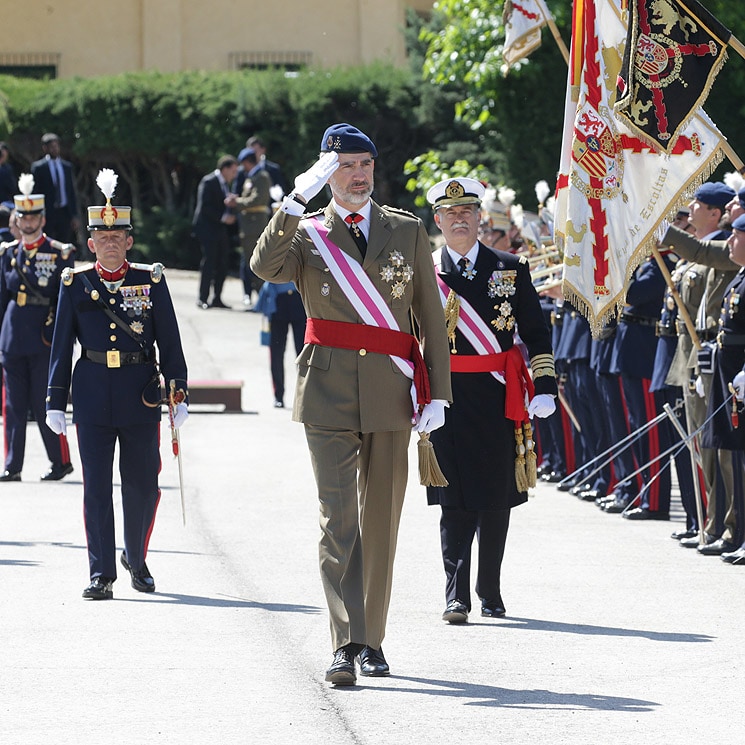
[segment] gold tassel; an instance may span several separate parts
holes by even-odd
[[[449,483],[442,472],[437,461],[433,446],[429,439],[429,433],[420,432],[420,438],[418,444],[418,453],[420,484],[424,486],[447,487]]]
[[[445,314],[448,338],[451,344],[451,354],[457,354],[455,342],[456,337],[455,332],[459,317],[460,303],[460,297],[452,290],[450,290],[444,309]]]
[[[535,450],[535,443],[533,437],[532,425],[529,420],[523,424],[526,453],[525,457],[526,463],[525,467],[526,471],[526,479],[528,487],[532,488],[536,486],[537,476],[537,456]]]
[[[518,492],[524,492],[528,490],[528,479],[526,470],[525,447],[523,443],[523,431],[521,422],[516,424],[515,431],[516,449],[515,472],[515,479]]]

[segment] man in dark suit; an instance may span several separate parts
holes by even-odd
[[[198,188],[196,207],[192,222],[194,234],[200,242],[202,253],[200,268],[201,274],[197,306],[203,309],[228,307],[221,299],[222,288],[227,274],[231,249],[231,241],[228,227],[236,223],[236,215],[228,206],[231,198],[230,187],[238,172],[238,162],[233,156],[223,156],[218,161],[216,169],[203,177]],[[211,288],[212,290],[212,301],[208,303]]]
[[[413,420],[421,432],[441,425],[450,392],[447,340],[426,230],[419,219],[407,212],[377,205],[371,198],[376,149],[370,138],[353,126],[342,122],[327,129],[321,141],[321,157],[309,170],[295,178],[295,187],[260,237],[251,260],[252,271],[270,283],[294,282],[301,295],[308,317],[304,348],[300,355],[293,419],[304,423],[318,490],[322,533],[319,546],[320,569],[329,611],[334,658],[325,679],[336,686],[356,683],[355,657],[359,658],[361,673],[370,677],[390,674],[382,649],[387,617],[398,528],[408,475],[407,451]],[[323,211],[304,215],[306,204],[328,184],[334,198]],[[412,332],[412,316],[416,319],[423,342],[423,358]]]
[[[287,193],[289,188],[287,181],[279,165],[266,157],[266,147],[262,138],[255,135],[248,138],[246,142],[246,148],[250,148],[254,150],[257,156],[259,167],[265,170],[270,176],[272,185],[278,186],[282,189],[283,195]],[[245,175],[239,174],[237,188],[235,189],[236,193],[241,193],[241,186],[240,181],[245,179]],[[271,198],[268,205],[271,206]]]
[[[452,624],[466,622],[471,605],[470,577],[472,542],[477,535],[479,547],[476,592],[481,600],[481,616],[498,617],[505,615],[500,578],[511,508],[527,501],[527,488],[535,484],[536,464],[530,417],[546,417],[554,412],[557,389],[551,345],[551,333],[543,315],[526,258],[487,247],[478,240],[479,205],[485,191],[479,181],[468,177],[440,181],[426,194],[447,244],[434,256],[441,302],[451,343],[451,381],[454,405],[446,410],[444,426],[432,433],[431,441],[448,486],[427,488],[428,503],[441,506],[440,537],[446,580],[446,606],[442,619]],[[529,352],[534,384],[514,340],[517,329]]]
[[[80,226],[76,193],[71,163],[60,158],[60,138],[55,133],[45,133],[42,138],[42,147],[45,157],[34,162],[31,167],[31,172],[34,177],[36,188],[45,196],[46,210],[46,232],[52,237],[64,243],[74,243]]]
[[[6,142],[0,142],[0,203],[5,202],[12,202],[16,191],[16,181],[12,166],[9,162],[9,150]]]
[[[118,559],[131,576],[132,587],[139,592],[152,593],[156,586],[145,562],[159,497],[161,394],[160,369],[171,395],[175,428],[187,419],[187,371],[174,309],[160,264],[130,264],[125,257],[132,244],[129,207],[110,205],[116,176],[105,168],[96,180],[107,198],[106,206],[88,207],[90,239],[87,244],[97,261],[63,273],[57,320],[52,343],[47,400],[47,425],[57,433],[66,432],[65,410],[72,380],[73,421],[77,427],[79,451],[83,471],[85,524],[91,580],[82,597],[93,600],[111,599],[117,574],[112,477],[115,449],[118,443],[123,515],[124,551]],[[81,357],[72,369],[72,353],[75,340],[81,342]]]

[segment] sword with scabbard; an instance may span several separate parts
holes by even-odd
[[[175,380],[171,380],[169,384],[168,405],[169,418],[171,433],[172,450],[174,455],[177,459],[178,465],[180,495],[182,519],[184,527],[186,522],[184,488],[183,485],[183,475],[179,433],[174,421],[174,417],[176,405],[181,402],[177,398],[175,387]]]

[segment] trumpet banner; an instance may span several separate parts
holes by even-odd
[[[503,50],[504,63],[509,67],[526,57],[541,44],[541,30],[552,17],[543,0],[505,0],[503,16],[505,27],[505,42]]]
[[[717,74],[726,60],[726,48],[731,32],[695,0],[632,0],[624,60],[618,81],[616,112],[633,131],[661,151],[671,153],[681,131],[704,101]]]
[[[689,200],[692,192],[709,177],[722,158],[722,135],[700,107],[681,131],[670,153],[660,153],[647,139],[639,136],[614,113],[617,77],[621,69],[627,33],[627,12],[622,10],[622,0],[574,0],[573,30],[560,169],[556,187],[555,242],[564,253],[563,294],[587,317],[594,335],[616,315],[625,302],[625,289],[632,274],[656,242],[655,234],[661,222]]]

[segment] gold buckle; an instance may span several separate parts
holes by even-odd
[[[19,291],[17,294],[16,298],[16,302],[19,307],[21,307],[25,306],[27,298],[27,294],[25,292]]]
[[[117,350],[108,350],[106,353],[106,360],[107,368],[120,368],[121,364],[120,359],[120,352]]]

